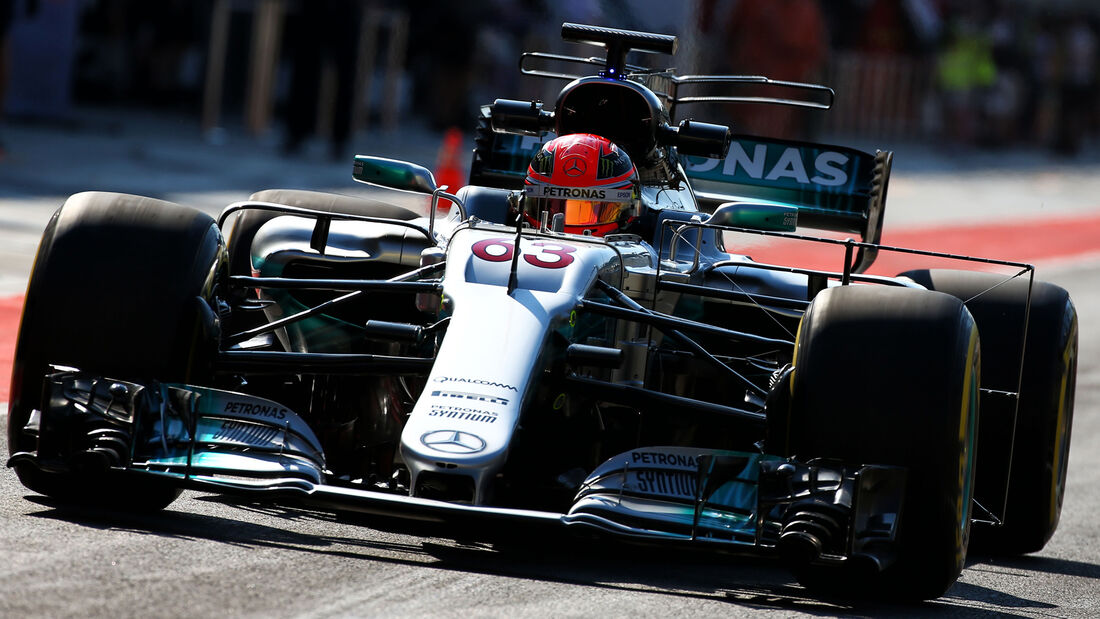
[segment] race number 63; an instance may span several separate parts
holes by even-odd
[[[564,268],[573,262],[574,258],[571,254],[576,251],[576,247],[568,245],[540,241],[531,244],[538,249],[536,252],[523,254],[523,260],[534,267],[551,269]],[[480,240],[471,247],[474,255],[480,259],[492,262],[502,262],[512,260],[514,251],[514,241],[502,238]]]

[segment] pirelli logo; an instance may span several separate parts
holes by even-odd
[[[510,400],[507,398],[491,396],[481,394],[452,391],[436,390],[431,392],[431,397],[450,398],[458,400],[482,402],[507,406]]]

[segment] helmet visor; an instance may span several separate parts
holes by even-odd
[[[633,191],[631,187],[602,188],[571,188],[540,184],[529,184],[526,189],[528,196],[535,199],[539,211],[548,211],[551,215],[563,212],[566,226],[587,226],[611,223],[618,221],[623,211],[631,205],[633,198]]]
[[[605,224],[617,221],[622,210],[623,203],[599,201],[565,200],[564,210],[558,210],[552,206],[548,209],[552,212],[565,212],[564,224],[568,226],[579,226]]]

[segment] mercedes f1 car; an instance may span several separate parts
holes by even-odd
[[[525,52],[522,73],[567,81],[551,110],[537,101],[498,100],[482,109],[468,185],[452,192],[415,163],[357,155],[352,176],[368,185],[358,197],[297,190],[265,190],[226,208],[217,220],[197,210],[144,197],[103,193],[74,194],[52,217],[41,242],[27,291],[12,379],[8,462],[27,488],[62,500],[95,501],[126,509],[162,509],[185,488],[414,519],[509,527],[528,525],[777,559],[807,587],[832,594],[920,599],[941,596],[961,574],[971,537],[998,553],[1040,550],[1057,526],[1065,484],[1077,356],[1077,315],[1065,290],[1036,280],[1031,265],[883,246],[880,239],[892,154],[732,133],[727,126],[675,118],[689,104],[726,102],[829,108],[832,89],[753,76],[696,76],[629,64],[628,53],[673,54],[674,36],[565,23],[564,39],[606,48],[603,59]],[[830,247],[837,255],[830,267],[749,258],[738,238]],[[925,268],[873,276],[870,266],[883,252],[956,261],[971,269]],[[559,66],[587,68],[590,75],[571,75]],[[761,95],[755,87],[782,90],[783,96]]]

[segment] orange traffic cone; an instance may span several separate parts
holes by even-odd
[[[461,157],[460,150],[462,145],[463,137],[461,130],[456,127],[450,127],[444,134],[443,141],[438,154],[434,175],[438,187],[448,186],[446,192],[454,194],[464,185],[464,173],[461,167]],[[452,202],[446,200],[439,200],[438,209],[442,211],[449,211]]]

